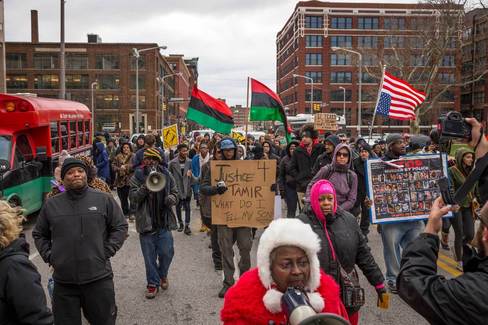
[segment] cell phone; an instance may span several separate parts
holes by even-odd
[[[440,190],[442,198],[445,204],[453,205],[457,203],[454,202],[454,192],[452,188],[449,183],[449,181],[447,177],[443,177],[439,178],[438,183]]]

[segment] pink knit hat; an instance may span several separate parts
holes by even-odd
[[[332,194],[334,197],[334,201],[333,212],[335,215],[337,208],[337,203],[336,192],[334,187],[332,183],[327,180],[318,180],[312,187],[310,193],[310,201],[312,209],[316,216],[320,219],[324,218],[323,213],[320,207],[319,199],[321,195],[326,194]]]

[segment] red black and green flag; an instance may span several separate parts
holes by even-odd
[[[281,121],[284,125],[285,133],[288,143],[291,139],[290,134],[292,130],[288,123],[284,109],[284,107],[278,95],[271,90],[267,86],[256,80],[251,78],[251,88],[252,96],[251,100],[250,117],[250,121]]]
[[[203,126],[214,130],[219,133],[230,134],[234,124],[232,111],[223,101],[216,99],[195,87],[194,86],[186,117],[191,120]]]

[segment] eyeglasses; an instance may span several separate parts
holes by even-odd
[[[337,157],[341,157],[348,158],[349,156],[349,154],[347,153],[338,152],[337,155]]]

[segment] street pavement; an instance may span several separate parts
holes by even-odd
[[[199,210],[192,201],[192,220],[191,227],[193,234],[189,236],[178,232],[173,232],[175,251],[175,255],[169,271],[169,290],[161,292],[155,299],[149,300],[144,297],[146,283],[144,264],[134,223],[129,224],[129,236],[122,248],[112,260],[118,310],[117,324],[128,325],[159,324],[220,324],[219,316],[223,303],[217,296],[222,284],[222,272],[214,271],[209,247],[210,239],[205,233],[198,232],[201,224]],[[384,310],[376,307],[377,294],[360,272],[361,284],[366,293],[366,305],[360,310],[360,324],[410,324],[421,325],[428,323],[408,306],[396,295],[391,296],[389,310]],[[31,234],[36,218],[32,217],[25,225],[26,236],[31,245],[31,260],[37,266],[42,278],[43,287],[46,288],[49,272],[48,268],[36,251]],[[370,231],[369,242],[374,257],[381,269],[385,270],[382,251],[381,239],[374,226]],[[252,257],[252,266],[255,266],[257,245],[262,231],[258,231],[253,244]],[[444,265],[452,264],[452,260],[446,255]],[[439,269],[439,273],[451,277],[445,270]],[[443,253],[448,256],[448,251]],[[452,268],[446,267],[453,272]]]

